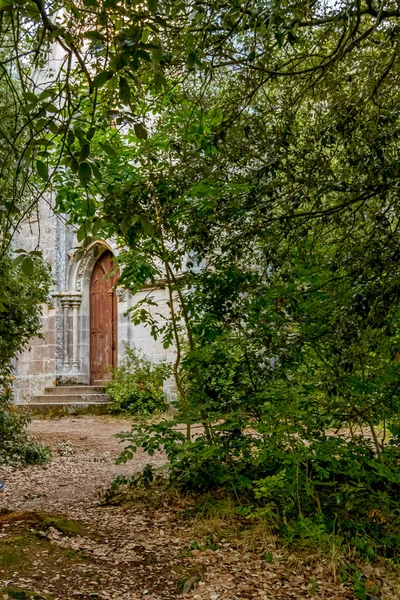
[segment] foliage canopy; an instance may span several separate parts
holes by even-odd
[[[399,162],[399,10],[397,2],[386,0],[297,1],[117,2],[113,0],[47,4],[25,1],[2,4],[1,36],[9,41],[3,60],[3,80],[8,84],[11,70],[18,73],[18,88],[9,88],[20,113],[27,142],[16,155],[15,182],[30,173],[37,199],[53,181],[57,188],[57,209],[70,215],[77,227],[78,242],[88,244],[100,236],[115,236],[123,248],[121,282],[134,292],[149,280],[169,288],[170,319],[160,325],[142,303],[131,312],[135,322],[146,322],[167,347],[174,343],[178,354],[173,370],[180,395],[177,420],[133,433],[123,460],[139,445],[151,451],[163,444],[171,461],[171,478],[182,485],[205,489],[225,488],[250,506],[249,512],[274,520],[287,535],[299,535],[304,519],[353,540],[365,532],[375,547],[388,554],[398,555],[397,521],[399,429]],[[172,429],[179,420],[189,427],[201,421],[204,433],[193,441]],[[32,79],[33,68],[43,67],[50,48],[59,63],[49,76]],[[22,133],[2,134],[12,152]],[[14,196],[6,213],[22,213]]]

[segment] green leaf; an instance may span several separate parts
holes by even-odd
[[[92,222],[92,234],[95,238],[97,235],[101,227],[101,219],[99,218],[94,218]]]
[[[31,92],[24,92],[22,95],[25,100],[29,102],[35,103],[39,102],[39,98],[33,93]]]
[[[190,70],[193,70],[196,64],[200,66],[202,64],[201,63],[197,55],[194,51],[190,51],[188,54],[187,59],[187,64]]]
[[[154,77],[154,82],[156,89],[161,90],[167,86],[167,83],[165,78],[163,74],[161,73],[156,73]]]
[[[78,242],[82,242],[85,238],[87,234],[87,226],[84,224],[79,227],[79,228],[76,235],[77,235],[77,240]]]
[[[68,45],[72,43],[73,41],[73,37],[71,33],[67,31],[64,36],[65,41]]]
[[[128,231],[129,230],[131,225],[129,217],[125,217],[121,222],[120,225],[120,229],[122,234],[125,235]]]
[[[86,142],[82,144],[80,155],[79,154],[80,161],[85,161],[85,159],[89,156],[90,152],[90,144]]]
[[[52,134],[53,133],[54,135],[58,135],[59,131],[59,127],[58,126],[54,121],[50,121],[48,125],[49,128]]]
[[[157,47],[152,50],[152,57],[155,62],[159,63],[163,60],[164,56],[164,52],[162,47]]]
[[[99,142],[99,145],[102,149],[107,154],[111,157],[117,156],[116,155],[116,151],[109,145]]]
[[[105,37],[99,32],[95,30],[93,31],[89,31],[85,33],[85,38],[86,38],[93,41],[105,41]]]
[[[102,179],[102,175],[100,170],[95,164],[91,163],[90,164],[93,174],[97,180],[101,181]]]
[[[83,141],[86,140],[86,134],[84,130],[79,126],[77,126],[74,130],[75,134],[78,139]]]
[[[112,76],[114,74],[110,71],[104,71],[99,73],[94,77],[93,82],[93,86],[94,88],[98,88],[102,87]]]
[[[12,3],[7,0],[0,0],[0,12],[6,11],[10,11],[14,8],[13,7]]]
[[[96,206],[94,201],[93,200],[89,198],[90,199],[84,199],[82,203],[81,210],[82,214],[87,217],[91,217],[94,216],[96,210]]]
[[[139,218],[140,223],[143,230],[149,237],[153,237],[154,235],[154,227],[153,225],[147,217],[143,215],[140,215]]]
[[[34,122],[34,126],[37,131],[39,131],[43,129],[48,122],[47,119],[40,118]]]
[[[92,170],[90,165],[86,162],[81,162],[78,169],[78,174],[80,181],[84,184],[86,184],[91,178],[92,174]]]
[[[148,4],[149,11],[154,14],[155,13],[157,12],[158,4],[158,0],[148,0],[147,4]]]
[[[48,98],[53,98],[55,94],[54,93],[52,90],[48,89],[43,91],[42,91],[39,96],[39,100],[43,101],[44,100]]]
[[[90,127],[86,134],[86,136],[88,140],[92,140],[96,132],[96,128],[94,127]]]
[[[89,7],[97,7],[97,0],[83,0],[83,2],[84,6]]]
[[[40,160],[36,160],[36,165],[37,171],[39,175],[44,181],[48,181],[49,177],[49,175],[48,168],[46,164]]]
[[[34,264],[32,258],[29,256],[25,256],[25,257],[21,264],[21,268],[23,273],[27,276],[32,276],[34,271]]]
[[[127,61],[126,57],[122,54],[117,54],[119,55],[114,56],[110,62],[110,66],[113,71],[118,71],[125,67],[127,63]]]
[[[141,123],[135,123],[134,126],[134,130],[137,137],[142,140],[147,139],[148,135],[147,131],[143,124]]]
[[[26,253],[22,254],[21,254],[13,260],[14,264],[14,265],[18,266],[19,265],[24,261],[26,257]]]
[[[139,49],[139,50],[136,51],[135,56],[144,60],[147,62],[151,62],[151,60],[152,60],[150,55],[147,51]]]
[[[73,157],[71,159],[70,165],[71,169],[74,174],[78,173],[79,165],[78,161]]]
[[[127,81],[124,77],[120,77],[119,80],[119,93],[121,101],[125,104],[129,104],[130,102],[131,94],[130,87]]]

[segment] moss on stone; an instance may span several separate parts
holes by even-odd
[[[41,513],[40,515],[42,519],[43,527],[47,528],[51,526],[58,530],[63,534],[69,536],[88,536],[88,532],[82,524],[76,521],[66,519],[53,515],[45,514]]]

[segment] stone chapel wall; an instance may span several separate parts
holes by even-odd
[[[32,395],[40,394],[45,387],[53,385],[56,374],[56,347],[57,343],[56,318],[56,306],[50,297],[49,303],[42,305],[42,330],[43,338],[39,337],[33,338],[30,343],[30,348],[22,352],[18,358],[15,368],[16,381],[15,386],[16,402],[27,402]],[[28,251],[38,249],[42,250],[44,258],[51,264],[53,278],[56,273],[55,267],[57,245],[56,238],[55,218],[48,199],[43,199],[40,203],[37,215],[23,224],[19,234],[14,241],[14,248],[23,248]]]
[[[62,217],[54,214],[48,199],[41,201],[39,208],[39,220],[34,219],[24,224],[15,242],[15,247],[30,250],[39,248],[51,266],[54,284],[49,302],[43,306],[42,328],[43,338],[32,338],[29,349],[21,353],[15,365],[15,398],[18,403],[29,402],[32,396],[42,395],[46,387],[65,384],[90,384],[89,307],[89,290],[91,273],[96,260],[93,256],[93,252],[89,249],[83,257],[76,261],[76,252],[78,245],[74,231]],[[126,290],[118,287],[118,363],[123,356],[126,345],[141,350],[147,358],[155,362],[165,359],[172,362],[174,357],[173,349],[164,350],[161,340],[154,340],[150,333],[150,328],[143,325],[135,326],[125,312],[146,295],[150,293],[159,306],[150,308],[154,314],[159,313],[168,315],[168,294],[166,289],[144,289],[134,297]],[[115,256],[118,251],[111,242],[98,241],[100,249],[110,249]],[[167,384],[167,391],[172,394],[172,384]]]

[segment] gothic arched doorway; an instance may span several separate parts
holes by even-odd
[[[99,257],[95,264],[92,272],[90,284],[90,384],[97,384],[106,382],[111,378],[110,367],[117,367],[117,340],[118,326],[117,299],[114,287],[118,274],[109,275],[115,267],[113,263],[113,254],[108,250]]]

